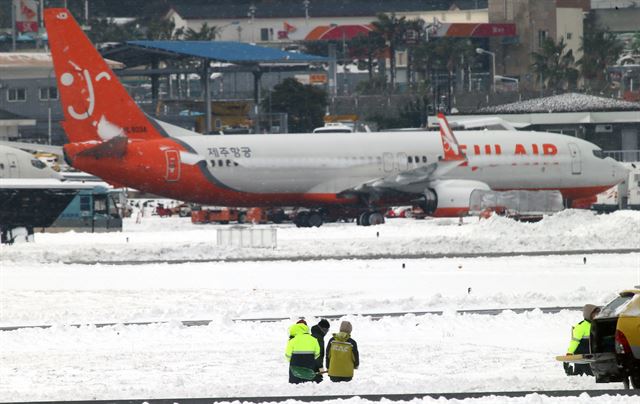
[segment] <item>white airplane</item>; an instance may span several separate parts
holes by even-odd
[[[627,170],[614,160],[603,156],[600,147],[580,139],[558,134],[507,130],[463,131],[454,136],[443,115],[439,116],[441,132],[403,132],[204,136],[148,117],[140,110],[66,9],[56,8],[45,10],[45,21],[65,117],[64,128],[71,143],[64,146],[65,159],[73,167],[95,175],[115,185],[125,186],[180,200],[218,206],[305,207],[310,210],[299,212],[295,223],[301,227],[318,226],[332,217],[351,215],[362,225],[378,224],[384,221],[381,213],[387,206],[417,204],[433,216],[459,216],[469,211],[469,195],[474,189],[511,190],[559,190],[568,202],[591,197],[624,180]]]
[[[31,154],[13,147],[0,144],[0,179],[16,178],[55,178],[59,179],[63,177],[60,174],[53,170],[46,164]]]

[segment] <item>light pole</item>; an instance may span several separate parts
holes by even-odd
[[[476,53],[481,54],[489,54],[492,58],[492,86],[491,84],[492,92],[495,93],[496,92],[495,79],[496,72],[495,65],[495,53],[493,52],[488,51],[481,48],[476,48]]]
[[[310,1],[308,0],[304,0],[303,3],[303,4],[305,11],[305,25],[308,25],[309,13],[309,9]]]
[[[255,37],[254,33],[255,29],[254,26],[255,14],[257,9],[255,5],[251,4],[249,8],[248,16],[250,17],[251,33],[251,39],[252,43],[255,43]]]

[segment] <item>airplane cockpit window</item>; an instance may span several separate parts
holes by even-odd
[[[598,158],[604,159],[606,157],[601,149],[594,149],[593,151],[593,155]]]
[[[46,164],[43,162],[37,159],[31,159],[31,163],[33,167],[40,169],[42,169],[46,168]]]

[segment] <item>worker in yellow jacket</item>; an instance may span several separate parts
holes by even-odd
[[[300,320],[289,328],[290,338],[286,347],[285,356],[289,363],[289,383],[301,383],[314,380],[317,374],[316,370],[316,361],[320,356],[320,348],[317,339],[310,334],[308,326],[304,320]]]
[[[340,326],[340,332],[333,334],[333,337],[329,340],[326,351],[326,365],[328,369],[328,374],[331,381],[336,382],[351,381],[354,373],[354,369],[357,369],[359,365],[359,354],[356,341],[351,338],[352,327],[351,323],[347,321],[343,321]]]
[[[566,355],[590,353],[590,335],[591,323],[594,317],[599,313],[600,309],[599,307],[591,304],[586,304],[583,309],[583,320],[577,324],[572,329],[572,337]],[[567,375],[594,375],[589,364],[577,364],[564,362],[563,366]]]

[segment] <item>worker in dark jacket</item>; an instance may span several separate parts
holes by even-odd
[[[347,321],[343,321],[340,326],[340,332],[332,335],[334,336],[329,340],[326,351],[326,365],[328,369],[328,374],[332,382],[346,382],[351,381],[354,373],[354,369],[357,369],[359,365],[359,354],[356,341],[351,338],[352,327],[351,323]]]
[[[589,340],[590,336],[591,323],[600,310],[600,308],[591,304],[586,304],[583,309],[583,316],[584,320],[572,327],[572,337],[566,355],[590,353],[590,344]],[[564,362],[563,364],[566,375],[594,375],[589,364],[580,364]]]
[[[316,360],[316,369],[317,375],[315,379],[317,383],[321,382],[323,379],[322,373],[323,369],[324,353],[324,337],[328,332],[330,327],[330,323],[325,319],[321,319],[318,323],[311,328],[311,335],[317,339],[320,349],[320,356]]]
[[[289,383],[301,383],[314,380],[316,376],[316,359],[320,357],[320,348],[316,339],[309,333],[309,329],[304,321],[297,323],[290,327],[289,331],[291,336],[286,347],[285,356],[290,363],[289,370]]]

